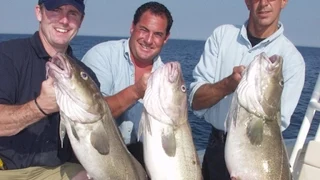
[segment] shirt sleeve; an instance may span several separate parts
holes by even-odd
[[[215,81],[215,71],[217,67],[218,53],[218,49],[219,49],[216,32],[214,31],[212,35],[207,39],[204,48],[204,50],[197,65],[195,67],[192,73],[193,78],[194,80],[190,85],[190,92],[189,99],[190,107],[192,107],[192,103],[193,101],[194,95],[199,88],[203,85],[209,83],[214,83]],[[193,112],[196,116],[201,117],[205,114],[208,109],[203,109],[201,110],[193,110]]]
[[[92,70],[100,83],[100,91],[104,94],[102,95],[108,96],[112,94],[113,86],[113,78],[111,66],[110,61],[110,50],[107,48],[100,45],[96,45],[87,52],[83,57],[81,61]]]
[[[288,65],[287,65],[283,71],[284,81],[284,87],[281,98],[281,129],[283,130],[287,128],[289,126],[291,117],[298,103],[304,85],[305,77],[305,63],[302,55],[298,52],[294,53],[289,53],[292,55],[286,56],[287,60],[285,60]]]

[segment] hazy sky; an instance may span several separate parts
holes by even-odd
[[[242,24],[248,18],[248,12],[245,5],[244,0],[158,0],[162,3],[171,11],[174,21],[171,33],[171,38],[180,39],[194,39],[205,40],[217,26],[225,23]],[[116,36],[128,36],[130,27],[134,13],[137,7],[148,1],[138,0],[86,0],[86,14],[85,19],[80,30],[79,35]],[[285,29],[285,34],[295,45],[320,47],[320,0],[289,0],[287,7],[282,11],[281,19]],[[34,8],[38,0],[1,0],[0,13],[0,33],[15,33],[30,34],[38,29],[38,23],[35,16]]]

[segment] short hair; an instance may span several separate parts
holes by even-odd
[[[152,14],[162,16],[164,14],[167,20],[167,24],[166,33],[169,34],[173,23],[173,19],[170,12],[163,4],[156,2],[150,1],[152,2],[148,2],[140,6],[136,11],[134,15],[133,24],[135,25],[139,22],[142,15],[144,13],[148,11],[150,11]]]

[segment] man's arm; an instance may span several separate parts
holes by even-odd
[[[34,100],[33,100],[21,105],[10,105],[0,104],[0,136],[11,136],[16,134],[28,126],[40,120],[45,116],[36,105]],[[58,111],[58,107],[56,103],[55,93],[53,86],[53,81],[50,77],[49,79],[43,82],[41,88],[40,94],[36,99],[39,106],[46,114],[50,114]]]
[[[216,77],[216,73],[220,71],[220,65],[219,59],[220,45],[222,40],[223,28],[221,27],[214,30],[212,34],[206,41],[203,52],[198,63],[193,71],[193,75],[194,81],[190,85],[191,92],[189,98],[190,106],[198,116],[202,116],[205,111],[200,111],[211,107],[216,104],[227,95],[232,93],[236,88],[241,78],[241,73],[244,69],[243,66],[233,68],[233,73],[229,76],[217,82]]]
[[[239,83],[241,79],[241,74],[244,69],[244,66],[238,66],[233,68],[233,73],[229,76],[218,82],[213,84],[208,83],[201,86],[200,87],[196,92],[193,99],[192,104],[192,109],[197,110],[205,109],[210,107],[216,104],[217,103],[227,95],[228,95],[234,92]]]
[[[33,100],[29,102],[22,105],[6,105],[0,104],[0,136],[11,136],[16,134],[31,124],[35,123],[36,122],[42,118],[46,116],[40,112],[37,108]]]
[[[114,95],[105,97],[106,102],[107,102],[112,113],[112,115],[115,119],[117,118],[124,112],[133,104],[141,98],[143,98],[146,89],[147,83],[147,81],[150,75],[150,73],[146,73],[133,85],[129,86],[118,93]]]
[[[105,95],[105,99],[111,111],[112,115],[115,119],[117,118],[131,106],[135,103],[141,98],[143,98],[146,87],[148,77],[151,75],[146,72],[135,84],[131,85],[120,91],[114,94],[113,87],[115,83],[115,79],[113,78],[112,69],[112,59],[115,58],[111,56],[112,52],[112,47],[108,44],[100,44],[95,46],[89,50],[87,52],[83,57],[81,61],[94,72],[101,85],[100,90]]]

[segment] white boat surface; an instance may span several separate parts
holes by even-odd
[[[314,138],[308,141],[306,138],[316,111],[320,111],[320,73],[319,75],[308,106],[299,133],[292,151],[290,154],[290,160],[291,170],[293,174],[295,180],[309,180],[320,179],[320,127],[318,124],[318,129],[316,134]]]

